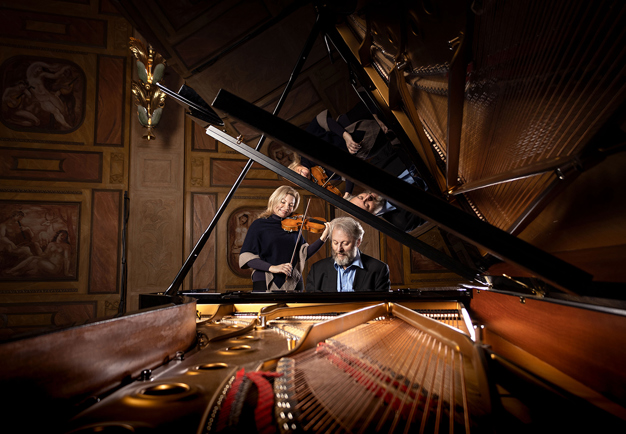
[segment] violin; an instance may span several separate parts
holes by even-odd
[[[320,166],[315,166],[310,168],[311,180],[331,192],[337,195],[342,196],[341,192],[333,185],[329,183],[329,178],[326,174],[325,170]]]
[[[289,232],[298,231],[301,229],[304,231],[309,231],[313,233],[319,233],[324,231],[325,227],[326,220],[320,217],[308,218],[303,219],[303,215],[295,215],[284,218],[281,222],[281,226],[284,230]]]

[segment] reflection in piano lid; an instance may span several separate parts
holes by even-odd
[[[445,238],[465,242],[467,255],[448,254],[339,198],[260,153],[264,138],[255,149],[214,127],[207,130],[247,157],[260,164],[461,276],[467,282],[448,290],[425,288],[378,294],[207,293],[181,290],[182,282],[224,210],[218,212],[169,288],[139,297],[143,311],[1,345],[5,363],[0,379],[13,398],[8,410],[27,425],[59,432],[352,432],[597,432],[626,426],[626,310],[624,304],[625,205],[615,192],[624,180],[624,59],[626,43],[623,2],[543,1],[515,2],[450,0],[438,2],[342,2],[342,13],[313,1],[318,16],[283,95],[288,94],[319,34],[334,61],[337,54],[349,69],[350,81],[379,112],[428,184],[428,194],[404,183],[364,161],[334,152],[325,143],[278,117],[282,96],[272,115],[227,91],[220,91],[201,122],[241,121],[308,158],[331,169],[429,221]],[[203,65],[190,66],[185,78],[203,103],[218,93],[204,80],[217,60],[236,53],[250,38],[244,35]],[[120,7],[153,38],[158,34],[130,1],[119,0]],[[282,10],[251,33],[258,35],[292,14],[299,4]],[[239,179],[224,200],[224,208],[240,184]],[[31,408],[41,409],[41,418],[32,418]]]

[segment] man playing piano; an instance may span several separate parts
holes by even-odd
[[[306,281],[306,292],[343,292],[366,291],[388,291],[390,287],[389,267],[384,263],[360,252],[359,248],[364,234],[362,226],[355,220],[349,217],[343,217],[332,220],[331,225],[331,236],[332,256],[319,261],[312,265]]]

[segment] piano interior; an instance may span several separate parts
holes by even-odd
[[[12,355],[1,375],[7,390],[16,390],[13,411],[23,413],[23,401],[44,408],[44,418],[31,422],[36,427],[63,433],[178,432],[209,433],[234,432],[602,432],[626,427],[626,295],[624,267],[626,244],[624,184],[626,5],[623,1],[420,1],[271,2],[274,18],[232,44],[232,50],[305,7],[310,10],[310,41],[323,40],[332,59],[347,66],[346,86],[367,105],[375,108],[393,134],[392,147],[413,163],[428,186],[426,192],[407,184],[366,160],[333,151],[333,147],[286,120],[204,80],[224,51],[201,66],[180,73],[204,104],[195,104],[187,95],[181,101],[211,137],[356,218],[462,277],[456,287],[403,289],[386,293],[364,292],[349,294],[206,292],[180,289],[203,243],[199,242],[168,289],[141,297],[141,310],[108,320],[2,344],[2,353]],[[409,233],[368,213],[302,177],[231,134],[228,123],[235,120],[273,139],[287,148],[384,197],[428,222]],[[147,1],[118,0],[118,6],[156,49],[165,48],[156,28],[137,11],[149,6]],[[57,351],[66,342],[73,342],[74,354]],[[292,74],[311,49],[306,44]]]

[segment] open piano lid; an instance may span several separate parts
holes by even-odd
[[[335,152],[329,144],[223,90],[218,93],[213,106],[325,167],[369,189],[436,225],[446,234],[463,239],[491,255],[472,264],[447,255],[320,188],[255,151],[211,127],[207,133],[238,151],[471,281],[483,283],[501,279],[494,276],[481,276],[491,259],[503,259],[534,278],[507,279],[506,285],[521,293],[557,295],[563,293],[600,297],[617,295],[609,285],[592,281],[591,275],[516,237],[560,191],[564,190],[584,170],[612,155],[611,148],[622,143],[625,136],[618,123],[623,115],[623,72],[618,69],[619,57],[612,61],[596,60],[604,78],[596,83],[586,68],[573,62],[584,63],[590,50],[569,48],[566,35],[554,41],[525,34],[516,28],[504,32],[512,45],[526,43],[528,52],[509,52],[510,56],[523,56],[532,65],[514,69],[514,60],[489,60],[502,46],[488,46],[495,31],[490,24],[496,19],[511,20],[510,11],[489,11],[489,3],[480,12],[458,7],[428,15],[425,6],[397,6],[400,10],[373,1],[337,25],[326,26],[325,35],[349,66],[353,86],[369,89],[367,96],[377,105],[421,172],[425,171],[431,194],[421,191],[352,156]],[[424,33],[437,23],[444,27],[426,36],[419,34],[429,42],[425,49],[408,27],[428,20]],[[585,43],[609,56],[621,46],[592,38]],[[552,88],[546,87],[545,78],[564,62],[571,63],[572,73],[553,78]],[[599,26],[601,22],[585,16],[571,18],[579,25]],[[452,41],[447,53],[431,47],[444,46],[446,40]],[[441,106],[448,107],[447,119],[441,120]],[[399,53],[391,63],[389,53]],[[571,22],[550,25],[571,26]],[[580,37],[576,28],[572,37]],[[618,37],[609,31],[607,37]],[[392,40],[405,42],[393,45]]]
[[[626,136],[623,130],[625,87],[623,63],[625,37],[620,21],[626,7],[618,2],[604,1],[593,7],[581,1],[499,3],[450,0],[442,2],[343,2],[329,6],[314,1],[322,36],[333,58],[336,51],[348,66],[352,88],[366,89],[364,97],[376,106],[429,186],[428,194],[407,185],[350,156],[332,154],[326,144],[225,91],[220,92],[212,107],[265,133],[299,153],[367,187],[434,223],[445,242],[466,243],[462,254],[426,243],[420,228],[409,235],[320,188],[213,127],[213,132],[245,155],[362,220],[469,281],[480,285],[496,281],[518,293],[560,297],[577,295],[623,299],[613,282],[624,282],[619,278],[606,280],[572,265],[575,254],[607,258],[596,253],[606,247],[614,252],[607,268],[618,269],[625,238],[619,216],[624,214],[624,205],[593,220],[616,229],[615,242],[605,235],[599,243],[550,245],[559,236],[544,236],[553,232],[561,236],[556,220],[571,220],[570,216],[594,213],[585,206],[563,211],[556,219],[554,211],[546,212],[555,197],[580,196],[574,181],[599,163],[611,160],[613,174]],[[216,60],[232,53],[230,47],[184,75],[202,98],[209,101],[217,89],[201,81]],[[294,3],[239,41],[248,41],[300,7],[311,6]],[[149,33],[148,26],[135,15],[148,39],[165,41]],[[576,227],[570,224],[566,237],[572,237]],[[588,197],[594,195],[592,187],[582,192]],[[565,206],[580,205],[571,199]],[[560,260],[546,251],[559,253]],[[135,9],[125,7],[130,16]]]
[[[497,9],[491,1],[469,9],[467,2],[449,1],[447,7],[418,4],[369,2],[339,22],[328,18],[324,36],[348,65],[353,88],[367,88],[366,98],[377,107],[430,186],[427,194],[352,156],[335,152],[329,144],[223,90],[216,96],[213,107],[284,144],[296,152],[377,193],[438,226],[445,237],[459,237],[487,254],[473,263],[454,255],[450,256],[329,193],[255,151],[211,127],[209,133],[240,152],[467,279],[476,283],[502,282],[502,277],[482,275],[489,265],[503,260],[512,265],[521,277],[503,279],[506,287],[523,294],[562,296],[566,294],[623,299],[612,283],[592,281],[592,275],[522,240],[519,234],[535,220],[554,198],[571,186],[581,173],[621,151],[625,135],[620,126],[624,116],[624,73],[621,67],[625,37],[617,24],[621,12],[607,1],[591,14],[581,4],[561,3],[552,7],[533,4],[520,12],[526,24],[514,20],[509,9]],[[546,20],[530,19],[541,8]],[[551,17],[566,14],[567,20],[553,21]],[[547,37],[548,32],[559,32],[559,38]],[[493,25],[498,22],[511,23],[511,27]],[[602,38],[595,31],[605,28]],[[506,37],[499,45],[492,41]]]
[[[429,194],[422,192],[398,180],[360,160],[352,158],[350,155],[335,155],[333,159],[326,158],[330,154],[328,146],[299,129],[226,92],[221,92],[213,105],[217,109],[226,111],[230,116],[235,117],[267,133],[273,137],[309,157],[383,194],[398,204],[436,223],[448,233],[478,245],[483,249],[497,256],[512,262],[530,273],[548,282],[546,285],[553,285],[555,294],[550,287],[547,296],[555,296],[562,291],[576,294],[598,295],[597,288],[593,288],[594,282],[591,281],[591,276],[525,242],[508,232],[515,234],[521,225],[517,223],[514,228],[501,226],[490,215],[485,216],[484,205],[480,198],[469,195],[471,189],[467,187],[469,184],[472,189],[480,185],[479,181],[472,185],[471,182],[475,181],[463,159],[463,147],[457,150],[460,157],[457,161],[458,167],[455,170],[452,156],[457,152],[451,152],[455,145],[438,136],[436,124],[428,119],[428,110],[418,106],[416,113],[419,114],[419,122],[428,130],[429,137],[426,140],[433,141],[435,150],[442,152],[446,157],[448,168],[444,172],[440,168],[440,162],[424,140],[416,137],[426,133],[419,128],[415,128],[416,119],[407,115],[406,104],[410,104],[406,98],[402,99],[402,106],[399,108],[390,102],[386,110],[384,105],[379,106],[391,116],[385,119],[402,138],[404,144],[411,147],[421,157],[413,162],[420,165],[420,171],[426,167],[432,168],[429,181],[431,187]],[[225,363],[198,364],[191,356],[186,360],[176,355],[176,360],[171,361],[172,364],[167,366],[158,374],[172,374],[169,379],[173,378],[176,380],[165,384],[161,382],[168,376],[157,377],[159,381],[154,383],[141,381],[130,385],[127,392],[121,391],[117,397],[123,397],[118,401],[123,409],[128,412],[116,417],[110,410],[111,400],[94,405],[96,417],[98,415],[96,405],[104,412],[99,414],[104,416],[94,420],[94,413],[88,414],[84,419],[78,421],[77,430],[71,432],[123,432],[134,431],[133,423],[140,432],[162,421],[171,425],[163,425],[155,427],[155,431],[162,432],[164,431],[186,432],[185,429],[189,426],[188,432],[201,432],[206,425],[193,425],[193,419],[185,416],[199,407],[198,413],[203,417],[209,415],[208,410],[212,409],[208,405],[200,405],[200,402],[191,398],[206,390],[213,391],[227,390],[222,388],[224,384],[214,380],[219,375],[215,365],[223,365],[216,367],[232,369],[234,374],[235,355],[227,353],[231,348],[220,349],[212,354],[221,354],[222,359],[232,364],[230,367]],[[482,270],[473,264],[460,261],[442,254],[438,249],[424,244],[423,241],[408,235],[377,218],[330,194],[317,186],[238,141],[223,135],[222,139],[233,147],[239,146],[243,154],[274,170],[282,176],[302,187],[328,200],[331,204],[346,210],[390,236],[404,242],[408,246],[445,265],[470,281],[483,282]],[[155,346],[155,341],[159,343],[169,343],[169,339],[164,339],[164,336],[183,335],[180,330],[185,328],[185,338],[191,341],[195,338],[194,317],[195,304],[180,304],[179,306],[171,306],[155,312],[163,318],[157,322],[151,315],[149,321],[138,322],[139,326],[133,334],[133,330],[125,327],[125,319],[134,320],[132,317],[120,319],[121,326],[117,328],[127,347],[133,346],[135,340],[129,339],[131,333],[138,343],[144,344],[133,350],[144,355],[151,355],[163,361],[163,353],[158,346]],[[623,361],[623,345],[613,347],[610,349],[601,345],[589,345],[582,348],[599,348],[598,351],[581,351],[584,354],[584,361],[594,361],[594,365],[600,366],[602,371],[598,376],[601,380],[606,380],[606,386],[598,389],[599,393],[613,392],[620,400],[615,413],[624,419],[623,371],[620,364]],[[361,52],[350,46],[349,33],[342,33],[343,36],[340,37],[334,25],[326,29],[326,35],[349,63],[356,85],[361,84],[375,94],[380,90],[378,97],[384,96],[387,81],[385,81],[384,68],[374,66],[370,71],[367,65],[361,70],[354,53]],[[421,87],[422,82],[416,89],[427,92],[430,89],[434,89],[431,95],[446,96],[441,87],[446,87],[448,71],[450,71],[450,81],[457,84],[459,82],[452,80],[452,69],[445,65],[446,57],[442,60],[438,58],[420,67],[411,56],[408,56],[411,61],[410,73],[422,73],[439,79],[439,88],[430,86]],[[488,9],[496,3],[488,1],[473,3],[474,9],[471,12],[465,10],[466,2],[445,2],[446,10],[460,11],[459,15],[452,15],[449,21],[464,28],[465,18],[471,13],[479,16],[489,16],[497,21],[502,18],[498,14],[489,14],[495,11]],[[417,2],[426,16],[421,13],[414,15],[410,11],[395,10],[394,12],[424,26],[424,33],[430,20],[430,30],[437,35],[443,32],[443,27],[439,25],[439,15],[443,12],[429,8],[434,2]],[[596,3],[583,4],[583,2],[563,2],[558,4],[554,2],[537,2],[532,7],[548,4],[546,7],[551,11],[559,12],[559,5],[572,5],[571,11],[576,16],[577,9],[579,18],[586,18],[585,9],[587,6],[595,11],[603,11],[603,16],[608,20],[613,17],[617,20],[623,15],[625,6],[621,5],[621,11],[611,10],[609,15],[604,7],[608,2],[601,7]],[[567,327],[563,335],[559,334],[553,336],[564,336],[568,331],[574,331],[571,335],[577,335],[572,337],[594,340],[593,344],[604,344],[605,340],[621,342],[620,329],[614,327],[617,322],[596,321],[604,327],[601,330],[609,329],[612,333],[587,334],[582,328],[578,328],[578,323],[574,327]],[[607,139],[609,144],[616,139],[618,143],[623,135],[606,133],[605,127],[610,131],[614,124],[609,112],[618,112],[613,104],[603,104],[602,114],[594,125],[584,127],[590,134],[601,134]],[[103,369],[97,363],[84,363],[82,359],[78,359],[78,362],[82,367],[96,369],[108,374],[116,369],[125,374],[121,381],[127,381],[129,363],[111,363],[112,357],[100,357],[100,361],[108,364],[107,369]],[[583,426],[579,419],[578,407],[568,406],[559,412],[560,419],[549,413],[547,421],[558,421],[559,424],[563,418],[568,421],[568,426],[579,430]],[[546,399],[534,393],[536,389],[529,387],[530,377],[521,386],[529,396],[528,402],[532,402],[548,413],[556,406],[554,401]],[[478,207],[483,213],[480,214],[485,221],[448,203],[447,193],[461,192],[457,197],[460,201],[468,199],[468,203]],[[611,82],[621,83],[622,87],[619,90],[611,87],[605,89],[605,93],[614,95],[621,107],[623,105],[623,72],[618,74],[602,73],[603,77],[608,77]],[[548,340],[556,349],[552,359],[565,361],[565,364],[576,362],[570,352],[559,352],[559,347],[568,345],[572,336],[566,336],[568,339],[564,344],[556,340]],[[528,315],[528,311],[521,313],[515,311],[509,318],[509,324],[515,325],[511,327],[516,332],[521,329],[523,334],[527,329],[518,327],[523,320],[532,323],[535,318],[525,318],[524,315]],[[580,139],[580,149],[573,151],[577,156],[591,152],[592,156],[602,157],[594,152],[594,147],[585,144],[593,142],[592,138]],[[613,28],[606,20],[600,20],[603,29],[607,29],[607,34],[611,35],[611,46],[614,42],[623,51],[626,46],[622,33],[621,38],[614,38],[611,33]],[[538,328],[550,328],[545,326],[553,320],[554,309],[547,308],[548,313],[533,325]],[[590,417],[592,432],[594,429],[598,430],[608,419],[603,413],[597,418],[593,412]],[[23,394],[29,399],[29,405],[23,406],[25,416],[33,408],[32,401],[38,394],[32,393],[32,388],[23,388]],[[455,122],[454,117],[460,114],[450,107],[451,118],[450,125],[456,123],[457,128],[464,124],[469,111],[464,111],[461,119],[457,118]],[[186,327],[181,327],[170,319],[171,310],[183,310],[187,315],[176,316],[176,319],[184,319]],[[250,339],[259,345],[249,353],[245,350],[241,354],[257,354],[253,357],[259,357],[260,351],[257,353],[254,351],[263,349],[269,341],[265,339]],[[531,206],[533,212],[519,212],[513,220],[521,224],[524,219],[520,217],[526,215],[531,216],[541,204]],[[547,196],[548,189],[552,194],[557,189],[547,187],[532,190],[536,197]],[[539,130],[554,131],[552,128],[545,125],[544,121],[539,120],[531,126],[534,127],[539,135]],[[545,333],[529,334],[528,336],[524,336],[528,340],[541,344],[541,338]],[[498,181],[499,174],[483,177],[482,184],[489,184]],[[528,170],[511,171],[515,176],[523,176],[522,180],[532,177]],[[542,17],[546,22],[551,22],[551,15],[533,9],[533,15]],[[530,134],[530,147],[540,153],[542,152],[535,145],[543,140],[534,140],[535,134]],[[55,351],[54,356],[77,360],[76,357],[67,357],[68,351]],[[524,26],[524,11],[514,10],[516,16],[521,20],[517,24]],[[560,156],[552,157],[542,163],[544,168],[556,162]],[[105,322],[101,331],[111,340],[111,330]],[[382,41],[377,42],[383,48],[378,54],[390,52],[390,48]],[[370,12],[379,19],[387,16],[384,13],[385,10]],[[63,383],[72,383],[65,380],[65,375],[55,375],[52,378]],[[386,34],[383,23],[377,26],[376,35]],[[89,339],[89,343],[99,350],[102,346],[98,340]],[[354,19],[357,24],[363,16],[367,16],[367,11],[364,11],[363,15],[355,14],[350,19]],[[45,361],[45,367],[55,367],[55,363],[48,363],[49,357],[42,357],[37,359]],[[509,60],[516,56],[510,56],[510,53],[499,51],[500,57]],[[594,34],[593,26],[573,26],[573,27],[583,27],[588,34]],[[475,154],[487,153],[490,150],[488,145],[486,148],[472,151]],[[552,432],[565,429],[562,427],[533,432]],[[466,92],[475,91],[475,88],[471,86],[472,79],[469,80]],[[511,82],[520,83],[523,80],[511,75]],[[207,388],[201,381],[212,382],[215,385]],[[422,31],[419,26],[413,29],[418,37]],[[223,132],[212,128],[209,132],[219,135]],[[609,371],[616,371],[616,378],[609,378]],[[110,353],[120,355],[119,348],[115,347]],[[515,149],[523,149],[523,147],[506,150],[505,154],[512,152],[515,155]],[[520,285],[515,290],[525,293],[526,289]],[[435,55],[441,55],[442,50],[433,48]],[[39,418],[42,422],[49,425],[49,418]],[[507,29],[506,21],[500,23],[500,28]],[[495,122],[491,118],[483,122],[491,125]],[[447,192],[438,197],[432,191]],[[499,316],[492,326],[496,329],[497,323],[502,319]],[[497,361],[499,356],[495,353],[488,353]],[[200,372],[205,367],[209,373],[206,376]],[[218,324],[205,324],[207,329],[212,326],[220,327]],[[444,35],[441,40],[451,40],[449,35]],[[151,366],[145,361],[136,366]],[[34,406],[45,411],[49,406]],[[594,370],[584,369],[582,370],[585,375]],[[90,395],[89,401],[95,401],[96,395]],[[375,25],[373,22],[364,26],[366,29]],[[371,316],[372,320],[381,314],[377,312]],[[380,104],[385,98],[374,98]],[[460,178],[464,184],[457,184],[456,178]],[[186,382],[191,383],[192,387],[185,389]],[[456,10],[449,5],[456,4],[459,7]],[[462,147],[463,137],[457,137]],[[580,311],[575,313],[580,317],[587,317],[588,315],[580,315]],[[395,37],[390,38],[390,42],[394,40],[403,40]],[[509,393],[506,389],[503,393],[508,398]],[[474,28],[479,29],[479,23],[474,24]],[[530,29],[527,31],[530,34],[537,34]],[[371,59],[372,65],[376,64],[376,59]],[[407,28],[411,28],[411,22],[407,22]],[[567,39],[566,35],[555,39]],[[478,66],[473,66],[473,70],[479,70]],[[501,112],[505,112],[506,108],[499,108]],[[580,366],[587,367],[588,365],[583,362]],[[503,428],[502,433],[511,431]],[[339,30],[346,30],[341,24]],[[368,80],[375,81],[375,87]],[[428,100],[434,103],[434,96]],[[611,5],[617,5],[618,2],[611,2]],[[255,318],[250,326],[253,329]],[[420,320],[425,321],[429,319],[424,317]],[[515,46],[515,42],[506,42]],[[273,306],[280,310],[282,306]],[[39,370],[30,370],[38,374]],[[442,325],[434,330],[441,330]],[[142,420],[142,415],[149,415]],[[511,181],[509,184],[513,185],[516,181]],[[520,304],[516,300],[513,301],[519,306]],[[551,303],[540,303],[549,306]],[[153,413],[142,413],[143,410]],[[370,48],[366,43],[364,46],[368,49]],[[590,395],[592,399],[598,395]],[[418,102],[423,103],[424,97]],[[610,356],[617,355],[618,357],[610,358]],[[396,80],[399,76],[396,70]],[[388,87],[394,87],[390,82]],[[497,364],[491,364],[492,369]],[[491,80],[492,84],[498,80]],[[553,127],[558,130],[559,125]],[[145,315],[145,311],[138,315]],[[98,375],[91,375],[92,379]],[[502,313],[499,309],[496,314]],[[509,8],[499,9],[505,11]],[[565,73],[564,75],[577,75]],[[551,172],[547,177],[553,176]],[[463,178],[468,176],[471,180]],[[299,296],[312,294],[299,294]],[[75,371],[67,370],[65,373]],[[455,174],[456,177],[447,175]],[[226,379],[228,374],[223,374]],[[577,43],[579,46],[587,46]],[[343,297],[345,294],[337,294]],[[198,343],[202,345],[202,339]],[[127,403],[133,403],[130,407]],[[224,294],[225,299],[229,296]],[[197,383],[191,381],[196,379]],[[590,48],[588,51],[595,51]],[[432,188],[435,185],[439,188]],[[514,297],[507,297],[512,300]],[[503,425],[504,428],[511,428]],[[527,47],[523,47],[523,52]],[[485,296],[481,295],[477,299]],[[30,365],[24,364],[28,368]],[[483,142],[479,141],[480,146]],[[560,171],[566,177],[562,170]],[[505,305],[511,307],[511,304]],[[181,349],[184,349],[186,344]]]

